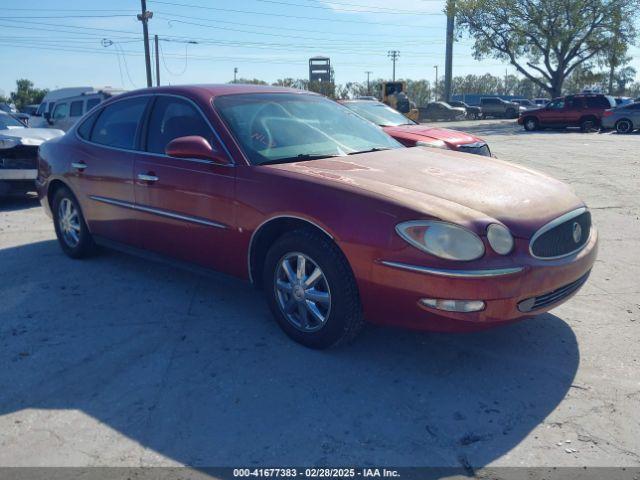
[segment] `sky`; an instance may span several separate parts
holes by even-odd
[[[435,80],[436,66],[441,79],[444,71],[446,17],[442,12],[445,0],[209,0],[147,0],[147,10],[154,12],[149,24],[150,35],[158,34],[160,41],[160,76],[162,84],[221,83],[232,81],[236,66],[239,78],[256,78],[271,82],[279,78],[308,78],[308,57],[321,55],[330,57],[337,83],[366,80],[366,71],[371,71],[371,78],[391,78],[392,64],[386,53],[391,50],[401,51],[396,67],[396,77]],[[29,78],[39,88],[51,89],[75,86],[110,86],[116,88],[132,89],[146,86],[142,27],[136,16],[140,11],[140,0],[1,0],[0,33],[0,94],[14,91],[17,78]],[[473,58],[471,39],[463,38],[454,45],[454,75],[490,73],[501,76],[516,73],[512,66],[493,59],[478,61]],[[637,59],[639,51],[635,49],[636,58],[631,65],[640,70]]]

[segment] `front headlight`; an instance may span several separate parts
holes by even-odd
[[[428,147],[433,148],[446,149],[448,150],[449,148],[444,141],[440,140],[434,140],[429,142],[423,141],[417,141],[416,146]]]
[[[505,255],[511,252],[514,245],[514,240],[509,230],[505,226],[498,224],[490,224],[487,229],[487,238],[493,250],[500,255]]]
[[[474,260],[484,255],[484,244],[477,234],[461,226],[441,221],[409,221],[396,225],[396,231],[405,241],[417,248],[440,258],[449,260],[466,261]]]
[[[18,139],[14,138],[0,138],[0,149],[8,149],[13,148],[18,145],[19,141]]]

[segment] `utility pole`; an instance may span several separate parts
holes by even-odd
[[[505,68],[505,72],[504,87],[504,95],[507,95],[508,93],[507,85],[508,77],[508,70],[509,69]]]
[[[371,95],[370,84],[370,74],[374,73],[371,71],[365,71],[365,72],[367,75],[367,95]]]
[[[144,47],[145,51],[145,62],[147,82],[147,88],[152,86],[151,70],[150,51],[149,45],[148,24],[148,20],[152,18],[154,12],[146,11],[146,0],[141,0],[141,14],[138,14],[137,17],[142,23],[143,27]]]
[[[395,82],[396,74],[396,62],[400,55],[400,52],[397,50],[391,50],[389,51],[388,52],[388,57],[392,59],[393,65],[393,70],[392,81]]]
[[[445,71],[444,88],[444,102],[450,102],[452,83],[452,61],[454,37],[455,15],[455,0],[447,0],[446,10],[447,16],[446,45]]]
[[[434,65],[435,71],[435,81],[434,96],[434,100],[437,101],[438,99],[438,65]]]
[[[234,78],[233,83],[237,83],[237,79],[238,67],[234,67]]]
[[[155,36],[154,34],[155,52],[155,57],[156,79],[156,85],[160,87],[160,74],[159,53],[159,39],[157,33]]]

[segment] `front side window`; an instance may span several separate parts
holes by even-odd
[[[83,112],[83,101],[79,100],[81,101],[75,101],[71,102],[70,107],[70,112],[69,116],[72,117],[77,117],[82,116]]]
[[[91,141],[100,144],[113,147],[128,149],[134,149],[137,131],[143,114],[148,101],[148,97],[137,97],[118,101],[104,108],[97,119],[91,133]]]
[[[62,119],[68,117],[69,111],[69,105],[66,103],[61,103],[57,104],[53,112],[52,118],[55,119]]]
[[[193,105],[185,100],[175,97],[159,96],[154,104],[149,120],[146,151],[153,153],[164,154],[167,144],[177,138],[187,136],[201,136],[213,145],[213,133],[202,116]]]
[[[47,104],[48,103],[44,102],[40,104],[35,114],[37,116],[42,116],[46,110],[47,106]]]
[[[558,99],[549,103],[548,106],[551,110],[552,109],[556,110],[563,109],[565,105],[565,103],[564,99]]]
[[[357,113],[364,118],[380,126],[395,126],[411,124],[415,123],[397,111],[382,103],[376,102],[348,102],[343,105]]]
[[[253,164],[280,163],[330,157],[383,149],[402,148],[400,144],[370,122],[362,118],[347,108],[323,97],[307,94],[275,93],[271,94],[243,94],[222,96],[215,99],[214,106]]]

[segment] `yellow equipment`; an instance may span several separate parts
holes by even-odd
[[[419,111],[406,95],[406,82],[383,82],[381,85],[381,92],[382,102],[391,107],[397,110],[411,120],[418,122],[419,120]]]

